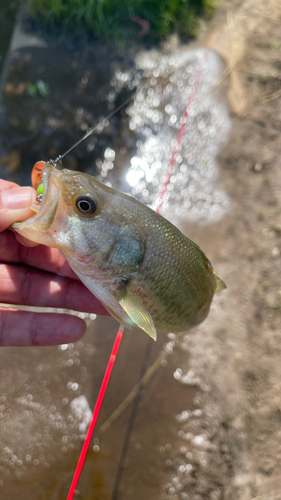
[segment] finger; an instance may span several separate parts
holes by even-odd
[[[4,231],[0,236],[0,262],[11,263],[23,263],[29,266],[46,271],[64,275],[76,279],[78,279],[76,275],[65,260],[60,254],[58,250],[46,247],[41,245],[34,248],[28,248],[20,244],[17,240],[14,233],[10,231]]]
[[[0,346],[41,346],[65,344],[79,340],[84,334],[86,330],[86,323],[78,317],[65,314],[59,314],[37,313],[21,311],[10,309],[0,308]]]
[[[19,186],[17,184],[13,182],[7,181],[0,179],[0,190],[5,189],[5,190],[7,189],[11,189]]]
[[[39,244],[34,242],[15,232],[15,236],[16,240],[22,245],[31,248],[39,246]]]
[[[0,302],[4,303],[46,307],[51,307],[69,309],[102,315],[109,314],[98,300],[80,281],[53,274],[38,271],[24,266],[20,266],[0,264]]]
[[[30,205],[34,202],[36,197],[36,193],[34,189],[30,187],[26,187],[22,188],[16,186],[15,188],[0,190],[0,232],[4,231],[8,227],[15,222],[19,222],[28,218],[35,214],[30,208]]]

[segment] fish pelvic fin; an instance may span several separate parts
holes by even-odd
[[[118,302],[135,325],[136,325],[143,330],[155,341],[157,340],[157,334],[154,323],[152,317],[143,304],[139,298],[134,295],[131,291],[126,288],[126,292],[123,298]]]
[[[222,280],[217,276],[215,276],[215,285],[216,283],[215,289],[215,293],[217,293],[224,289],[228,288],[227,287],[223,280]]]

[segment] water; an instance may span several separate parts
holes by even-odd
[[[2,71],[5,60],[6,54],[8,50],[15,22],[17,7],[17,3],[12,1],[6,0],[2,0],[0,7],[0,71]]]
[[[2,121],[2,147],[1,176],[22,183],[28,183],[32,165],[38,160],[56,156],[64,151],[100,116],[104,116],[141,82],[144,88],[137,92],[131,105],[116,116],[83,145],[65,159],[65,166],[97,174],[104,181],[135,195],[152,206],[156,202],[164,173],[169,161],[182,116],[202,57],[202,49],[194,50],[185,47],[170,55],[163,52],[140,53],[135,64],[132,57],[125,61],[103,52],[71,50],[53,46],[47,47],[18,47],[13,54],[3,97],[6,121]],[[0,487],[4,499],[11,500],[20,496],[29,500],[64,500],[66,496],[111,349],[118,326],[113,319],[86,315],[88,331],[84,339],[76,344],[44,348],[2,348],[0,352],[1,379],[0,422]],[[203,374],[193,366],[198,352],[187,335],[181,341],[172,335],[168,339],[163,337],[153,344],[149,363],[153,364],[166,344],[168,354],[142,391],[117,498],[148,499],[162,498],[188,500],[188,491],[192,486],[195,496],[204,490],[216,497],[217,484],[210,474],[219,463],[219,452],[214,453],[217,459],[212,462],[207,455],[213,430],[218,419],[215,414],[208,431],[204,429],[201,390],[206,389]],[[218,187],[219,173],[215,158],[228,133],[230,124],[226,107],[218,94],[210,90],[223,68],[215,53],[210,53],[198,95],[191,111],[186,134],[164,206],[164,214],[178,223],[188,219],[206,222],[221,219],[229,206],[228,196]],[[142,331],[135,333],[125,332],[116,364],[78,488],[77,498],[106,500],[111,499],[131,409],[127,408],[103,435],[98,430],[138,381],[148,342],[152,342]],[[47,97],[27,95],[28,82],[35,83],[40,79],[46,83],[50,91]]]
[[[160,201],[159,197],[178,134],[187,104],[192,94],[197,74],[204,65],[201,81],[194,101],[189,107],[189,116],[180,151],[177,155],[175,166],[164,200],[162,214],[176,223],[179,218],[208,221],[219,220],[229,207],[229,200],[225,192],[218,188],[219,171],[216,158],[221,147],[228,137],[230,126],[227,109],[219,94],[212,90],[223,70],[222,62],[215,52],[209,53],[206,63],[204,64],[204,49],[191,50],[179,50],[170,55],[155,51],[138,54],[137,65],[145,74],[146,84],[137,94],[127,112],[130,117],[129,128],[138,134],[137,149],[131,160],[126,179],[132,188],[130,192],[144,203],[156,208]],[[129,76],[118,72],[115,76],[115,81],[118,85],[133,81]],[[106,177],[106,171],[112,167],[105,161],[101,166],[101,177]]]

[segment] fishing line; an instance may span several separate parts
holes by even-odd
[[[130,102],[134,95],[134,93],[131,95],[111,112],[111,113],[97,124],[94,128],[90,128],[84,135],[81,139],[80,139],[73,145],[64,153],[63,154],[58,156],[55,160],[50,160],[50,162],[54,165],[58,164],[56,163],[61,163],[62,159],[74,149],[95,132],[100,126],[105,126],[109,119]]]
[[[176,158],[180,150],[181,145],[192,106],[194,102],[199,86],[201,79],[202,73],[205,66],[210,48],[210,42],[213,32],[211,31],[208,36],[203,55],[198,71],[197,71],[195,79],[182,120],[181,119],[182,124],[179,130],[178,135],[176,140],[176,144],[173,151],[164,183],[163,183],[159,198],[158,205],[155,211],[159,214],[163,203],[164,196],[167,191],[168,186],[175,167]]]
[[[72,500],[74,495],[83,466],[103,400],[123,335],[124,328],[120,324],[115,340],[111,354],[105,373],[94,409],[92,417],[81,452],[74,475],[67,498],[67,500]],[[205,46],[203,55],[186,108],[182,121],[182,124],[178,134],[175,147],[169,164],[168,171],[159,196],[159,202],[155,211],[159,213],[163,203],[164,196],[167,190],[175,165],[176,158],[179,151],[192,105],[195,99],[199,86],[202,74],[210,48],[210,40],[213,32],[210,32]],[[150,338],[148,339],[139,379],[139,389],[135,395],[125,437],[115,480],[112,496],[112,500],[117,500],[128,450],[140,399],[142,383],[143,378],[148,365],[153,344]],[[100,123],[94,128],[89,130],[78,142],[62,155],[57,158],[55,162],[59,162],[71,151],[93,133],[100,125]],[[101,123],[103,123],[111,117],[130,101],[133,96],[129,98],[118,107],[106,118]]]
[[[107,367],[105,373],[94,409],[92,417],[80,455],[74,475],[69,491],[67,498],[67,500],[72,500],[75,493],[76,488],[83,466],[90,443],[91,439],[101,407],[107,387],[116,358],[122,338],[124,330],[124,328],[121,324],[117,333]]]

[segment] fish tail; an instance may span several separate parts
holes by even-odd
[[[215,285],[216,283],[215,289],[215,293],[219,292],[224,289],[227,288],[227,287],[223,280],[222,280],[217,276],[215,276]]]

